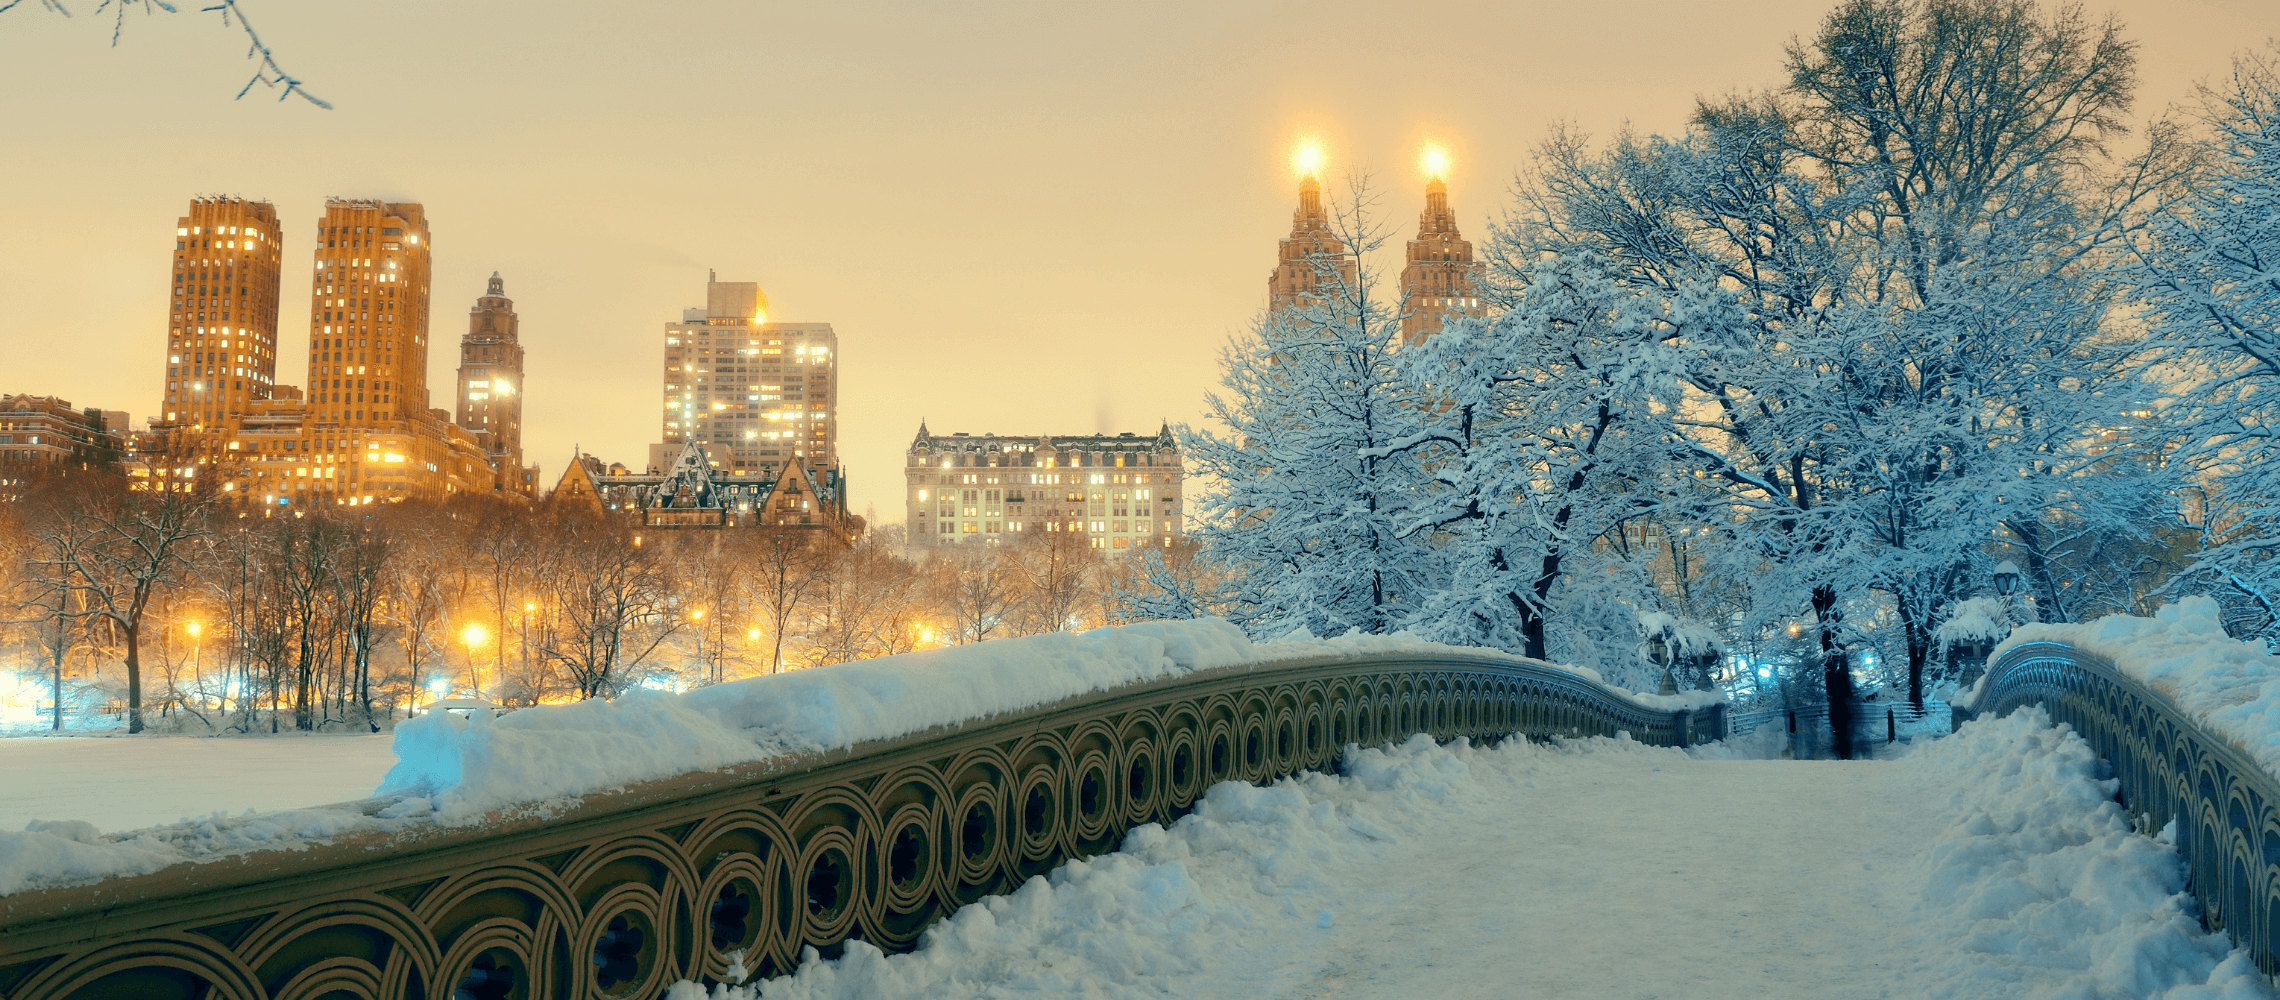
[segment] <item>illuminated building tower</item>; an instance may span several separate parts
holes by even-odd
[[[246,413],[254,401],[269,399],[275,378],[282,236],[273,204],[232,197],[194,198],[188,214],[178,219],[168,326],[166,375],[157,424],[191,430],[209,447],[213,433]]]
[[[1280,241],[1277,265],[1269,277],[1270,309],[1277,311],[1312,301],[1318,282],[1324,277],[1318,272],[1324,256],[1332,257],[1337,271],[1350,283],[1355,277],[1355,265],[1345,246],[1330,230],[1317,179],[1319,156],[1311,147],[1300,152],[1299,167],[1302,173],[1299,188],[1299,199],[1290,236]]]
[[[681,455],[690,440],[703,444],[708,463],[726,473],[773,481],[784,468],[797,463],[819,488],[839,489],[841,476],[836,454],[836,334],[828,323],[769,322],[766,298],[757,283],[708,281],[706,307],[685,309],[682,321],[664,326],[662,443],[652,447],[648,466],[661,473]]]
[[[311,422],[320,428],[335,428],[355,438],[358,432],[428,416],[426,377],[428,304],[431,246],[421,204],[330,198],[318,229],[312,294],[308,408]]]
[[[521,462],[520,438],[523,390],[523,350],[519,342],[519,322],[511,300],[504,295],[502,278],[495,272],[490,278],[487,290],[470,312],[469,328],[461,343],[461,363],[458,370],[456,423],[466,430],[487,435],[488,450],[502,468],[518,468]]]
[[[1477,272],[1471,244],[1462,238],[1448,203],[1446,186],[1440,169],[1444,164],[1435,152],[1427,155],[1432,175],[1426,188],[1426,204],[1416,238],[1407,243],[1407,264],[1400,277],[1409,312],[1403,321],[1404,340],[1413,343],[1441,330],[1446,316],[1478,308]]]

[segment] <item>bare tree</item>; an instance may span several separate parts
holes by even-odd
[[[917,642],[920,589],[914,566],[896,554],[894,547],[867,536],[852,547],[829,550],[830,569],[819,579],[812,604],[809,661],[818,665],[852,661],[909,651]]]
[[[545,587],[561,623],[542,652],[570,672],[584,698],[616,695],[626,675],[681,626],[671,611],[668,579],[653,549],[645,549],[621,523],[596,516],[567,516],[549,528],[553,555],[545,564]]]
[[[1020,635],[1066,630],[1074,624],[1078,609],[1102,568],[1099,552],[1091,548],[1088,537],[1078,532],[1030,532],[1005,548],[1002,563],[1013,578],[1020,595],[1011,618],[1013,630]]]
[[[1009,573],[1003,551],[993,546],[961,548],[942,556],[934,563],[932,576],[937,605],[949,616],[952,632],[960,643],[980,642],[1005,629],[1008,616],[1016,606],[1017,594],[1014,575]]]
[[[84,609],[72,613],[107,623],[118,631],[127,679],[129,733],[143,731],[141,637],[145,613],[157,589],[170,584],[183,566],[186,543],[208,533],[205,516],[209,504],[201,492],[190,488],[138,491],[97,487],[73,503],[66,517],[50,526],[44,560],[55,574],[84,599]]]
[[[374,717],[371,689],[371,657],[379,605],[388,587],[395,547],[392,534],[368,519],[363,523],[349,526],[340,540],[334,578],[340,610],[345,626],[353,674],[343,686],[343,696],[352,696],[366,726],[374,733],[381,729]]]
[[[739,583],[752,611],[769,632],[772,644],[770,672],[781,672],[785,662],[785,648],[809,594],[825,576],[830,566],[825,547],[837,545],[837,535],[788,525],[763,525],[753,528],[752,552]]]

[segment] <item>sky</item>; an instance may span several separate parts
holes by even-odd
[[[119,40],[95,0],[62,0],[69,18],[27,0],[0,15],[0,85],[8,95],[0,183],[15,203],[0,224],[0,387],[150,417],[160,394],[173,228],[193,196],[227,194],[275,202],[286,233],[279,382],[304,384],[309,288],[299,284],[326,196],[423,202],[435,236],[430,386],[448,393],[465,313],[497,270],[520,315],[526,362],[525,454],[550,487],[576,449],[638,467],[661,434],[662,325],[704,301],[705,276],[761,282],[775,320],[832,323],[840,339],[840,436],[855,509],[900,522],[903,454],[922,418],[935,433],[1088,434],[1203,422],[1222,346],[1255,318],[1296,198],[1290,151],[1304,139],[1321,143],[1331,177],[1369,170],[1401,240],[1424,202],[1418,155],[1429,142],[1449,151],[1451,199],[1466,237],[1479,241],[1548,130],[1678,132],[1696,98],[1776,85],[1786,42],[1812,33],[1830,3],[707,3],[238,0],[267,44],[331,111],[261,89],[232,100],[251,74],[242,33],[185,1],[177,15],[129,13]],[[2225,72],[2234,53],[2280,33],[2280,13],[2246,0],[2133,0],[2087,7],[2116,13],[2140,46],[2139,119],[2190,99],[2195,83]]]

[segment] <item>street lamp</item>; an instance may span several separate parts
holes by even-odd
[[[193,641],[193,674],[194,684],[200,692],[200,700],[203,705],[203,687],[201,663],[202,641],[201,637],[202,627],[200,623],[194,621],[187,624],[187,630]]]
[[[530,685],[529,701],[535,705],[540,692],[540,682],[533,668],[531,657],[530,617],[536,607],[535,602],[525,601],[521,634],[519,640],[524,660],[526,682]]]
[[[2015,563],[2007,559],[1997,565],[1993,572],[1992,583],[1998,594],[2006,598],[2016,593],[2023,579],[2023,575]]]
[[[1667,630],[1659,628],[1645,640],[1644,649],[1649,660],[1661,670],[1659,693],[1665,695],[1676,695],[1677,691],[1675,680],[1670,669],[1672,662],[1672,650],[1666,635]]]
[[[468,648],[471,687],[479,695],[481,688],[479,676],[476,672],[476,650],[487,638],[487,630],[479,623],[470,623],[463,631],[462,636]]]

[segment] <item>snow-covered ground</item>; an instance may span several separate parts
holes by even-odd
[[[1137,829],[1117,854],[1070,864],[1012,894],[967,907],[932,931],[917,953],[887,957],[857,941],[840,960],[806,962],[795,975],[715,995],[791,1000],[945,997],[1570,997],[1710,1000],[1771,997],[2248,999],[2270,995],[2245,958],[2197,926],[2175,852],[2130,830],[2086,746],[2031,709],[1918,748],[1900,760],[1846,763],[1739,760],[1723,745],[1690,755],[1613,740],[1471,749],[1415,740],[1389,753],[1359,751],[1345,776],[1307,775],[1266,788],[1224,783],[1175,826]],[[706,996],[684,983],[672,1000]]]
[[[214,738],[168,737],[53,737],[0,739],[0,831],[22,830],[30,820],[81,820],[107,831],[132,830],[223,811],[235,816],[249,810],[296,809],[367,798],[396,759],[389,736],[324,735]]]

